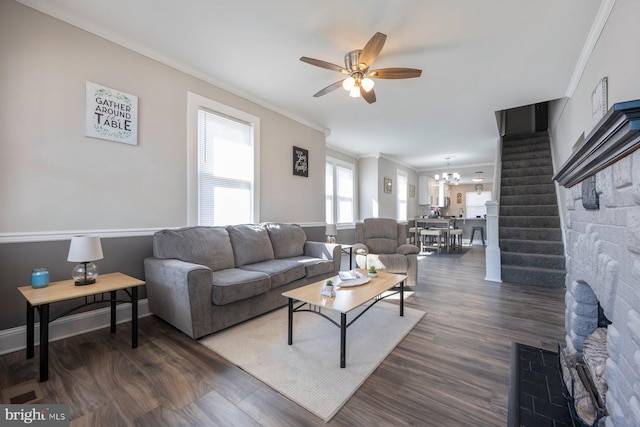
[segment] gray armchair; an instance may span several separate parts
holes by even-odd
[[[382,270],[392,273],[406,274],[408,276],[406,284],[410,286],[417,284],[417,256],[420,250],[417,246],[406,243],[406,227],[393,219],[383,218],[369,218],[361,222],[356,223],[356,243],[352,249],[359,268],[368,269],[374,265],[378,270]]]

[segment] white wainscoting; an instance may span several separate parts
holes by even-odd
[[[57,319],[49,324],[49,342],[99,329],[109,327],[110,323],[110,307],[105,307],[100,309],[74,314]],[[26,348],[26,326],[22,326],[0,331],[0,355],[24,349]],[[131,303],[123,303],[116,306],[116,323],[122,323],[131,320]],[[149,310],[147,299],[142,299],[138,301],[138,318],[142,318],[151,314]],[[39,345],[39,340],[40,322],[35,323],[35,344]],[[106,329],[104,333],[110,333]],[[35,353],[38,354],[37,348]]]

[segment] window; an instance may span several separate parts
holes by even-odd
[[[486,214],[486,207],[485,203],[491,200],[492,195],[492,191],[482,191],[478,192],[466,192],[466,216],[470,218],[479,217],[484,217]]]
[[[334,216],[333,212],[334,208],[333,198],[334,194],[334,185],[333,172],[334,168],[332,162],[327,162],[326,165],[325,195],[326,203],[326,222],[329,224],[334,224]]]
[[[407,221],[408,205],[408,176],[406,172],[397,169],[397,220],[402,221]]]
[[[258,148],[256,137],[260,119],[199,96],[189,93],[189,173],[189,195],[188,208],[189,224],[205,225],[210,226],[259,222],[257,206],[258,194],[257,178],[259,175],[256,161]]]
[[[327,157],[326,166],[326,219],[327,223],[343,224],[350,224],[354,222],[355,211],[354,206],[354,168],[353,164],[348,163]]]

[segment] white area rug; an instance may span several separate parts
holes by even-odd
[[[347,329],[346,368],[340,369],[340,329],[320,316],[308,312],[294,313],[293,346],[287,345],[287,307],[280,309],[200,340],[206,346],[279,392],[324,420],[329,421],[375,369],[420,320],[426,313],[405,306],[404,317],[399,317],[399,305],[380,301]],[[322,311],[327,314],[339,322],[339,315],[327,310]],[[347,315],[348,322],[355,317],[357,309]]]

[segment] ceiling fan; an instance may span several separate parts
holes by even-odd
[[[420,77],[422,70],[409,68],[387,68],[368,70],[383,48],[387,35],[377,32],[367,43],[362,50],[353,50],[346,54],[344,58],[345,67],[324,61],[302,56],[300,61],[323,68],[340,72],[349,76],[328,86],[316,93],[313,97],[320,97],[342,86],[354,98],[362,97],[370,104],[376,101],[376,96],[373,89],[374,83],[372,78],[387,79],[400,79]]]

